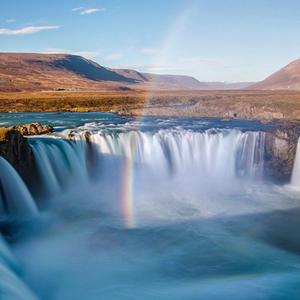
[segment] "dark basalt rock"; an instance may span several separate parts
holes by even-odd
[[[6,132],[5,138],[0,140],[0,155],[4,157],[14,167],[24,180],[28,183],[29,181],[30,175],[34,172],[35,168],[35,162],[33,153],[28,141],[20,132],[11,129]]]
[[[36,135],[48,133],[53,132],[53,127],[48,125],[42,125],[38,123],[33,123],[31,124],[19,125],[7,128],[0,128],[0,155],[4,157],[17,171],[29,187],[33,187],[38,177],[37,174],[37,170],[34,155],[31,147],[27,138],[23,135]]]
[[[276,181],[284,183],[290,181],[293,169],[297,148],[298,141],[300,133],[300,128],[299,124],[288,123],[290,124],[281,124],[276,128],[266,133],[265,146],[264,172],[266,177]]]

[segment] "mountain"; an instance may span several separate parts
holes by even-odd
[[[162,75],[146,73],[142,73],[148,80],[148,81],[152,82],[154,86],[158,86],[166,85],[175,88],[180,88],[185,89],[183,88],[194,89],[207,89],[209,88],[206,83],[198,81],[198,80],[193,77],[189,76],[179,75]]]
[[[134,84],[136,81],[121,75],[107,68],[103,67],[92,61],[76,55],[58,54],[41,54],[19,53],[0,53],[0,91],[13,91],[58,90],[88,89],[95,90],[118,86],[121,84]],[[111,83],[109,86],[107,82]]]
[[[150,88],[160,90],[181,90],[188,89],[199,90],[222,89],[239,89],[248,84],[239,83],[233,84],[201,82],[191,76],[177,75],[163,75],[144,73],[129,69],[113,69],[102,66],[95,62],[77,55],[61,54],[45,54],[23,53],[0,53],[0,92],[27,91],[86,91],[137,90],[142,90]]]
[[[210,88],[208,89],[219,90],[236,90],[248,88],[254,84],[254,82],[207,82],[206,85]]]
[[[268,77],[264,80],[251,86],[250,88],[252,89],[269,90],[278,90],[282,89],[282,90],[286,89],[295,90],[300,90],[300,59],[298,59],[289,64],[270,76]]]
[[[205,83],[199,81],[193,77],[184,75],[168,75],[160,74],[142,73],[134,70],[128,69],[114,69],[114,71],[121,75],[131,79],[146,83],[151,84],[152,87],[160,89],[168,88],[173,89],[209,89],[209,86]]]

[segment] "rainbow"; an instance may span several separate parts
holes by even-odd
[[[122,179],[121,199],[122,215],[123,219],[124,227],[128,229],[134,229],[137,225],[135,214],[135,210],[134,187],[134,170],[136,151],[136,142],[135,137],[131,144],[133,148],[131,157],[125,156],[124,163],[124,167]],[[160,49],[160,53],[156,59],[153,63],[155,65],[163,65],[172,49],[173,45],[178,41],[184,32],[187,26],[190,15],[192,12],[197,1],[189,1],[189,6],[185,9],[183,9],[167,32],[166,36],[161,45]],[[146,103],[150,100],[151,96],[155,90],[155,82],[152,82],[149,87],[147,92],[146,99]],[[142,112],[142,116],[138,118],[139,123],[142,124],[143,116],[144,115]]]
[[[133,159],[129,158],[130,157],[125,157],[124,162],[124,169],[122,187],[122,193],[121,197],[122,207],[123,220],[124,224],[125,227],[130,229],[135,227],[134,209],[133,200],[133,184],[134,172]]]

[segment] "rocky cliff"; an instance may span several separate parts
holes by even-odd
[[[298,141],[300,133],[300,129],[299,124],[288,123],[290,124],[282,124],[270,131],[266,133],[265,146],[264,171],[267,178],[281,182],[289,182],[291,178],[294,163],[296,154]]]
[[[36,135],[49,133],[53,131],[52,127],[48,125],[42,125],[38,123],[28,124],[15,126],[6,128],[0,128],[0,155],[4,157],[18,172],[28,185],[32,185],[32,179],[36,173],[35,161],[32,149],[29,144],[28,139],[24,136],[29,135]]]

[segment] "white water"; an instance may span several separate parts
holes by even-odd
[[[298,141],[296,155],[295,159],[294,164],[291,181],[291,185],[294,187],[300,188],[300,138]]]
[[[43,141],[37,141],[34,145],[33,149],[39,171],[40,171],[43,186],[49,196],[56,194],[69,184],[76,182],[79,182],[86,179],[85,154],[85,149],[84,145],[79,143],[75,144],[67,141],[52,139],[50,143],[47,143]]]
[[[248,177],[254,179],[260,179],[263,172],[264,138],[264,132],[243,132],[236,130],[228,130],[218,131],[212,130],[204,132],[194,132],[186,130],[161,130],[155,133],[137,131],[121,132],[117,133],[102,131],[93,133],[90,138],[92,145],[95,160],[104,155],[120,159],[129,158],[132,164],[142,165],[144,169],[155,173],[162,177],[182,177],[191,174],[198,176],[200,181],[208,176],[212,182],[215,179],[228,181],[241,177]],[[85,144],[85,131],[75,134],[76,143],[71,143],[63,140],[55,139],[48,143],[44,141],[34,141],[33,146],[34,151],[46,188],[53,193],[60,191],[61,187],[67,185],[68,177],[72,176],[72,183],[76,178],[81,181],[87,177],[87,161],[91,159]]]
[[[162,130],[154,134],[135,131],[121,133],[117,136],[108,134],[98,133],[92,135],[91,140],[96,146],[101,153],[125,156],[132,160],[147,165],[158,173],[165,173],[170,170],[176,173],[184,173],[197,170],[198,175],[203,176],[221,177],[225,176],[231,178],[237,176],[236,169],[238,163],[241,173],[249,175],[253,177],[260,173],[263,163],[262,150],[263,152],[263,134],[256,132],[243,133],[236,130],[215,132],[211,131],[202,132]]]
[[[244,192],[246,198],[251,191],[251,185],[261,181],[263,175],[264,143],[265,134],[261,132],[244,132],[237,130],[209,130],[200,132],[187,130],[166,129],[153,132],[133,131],[110,131],[104,130],[94,131],[90,137],[91,144],[86,143],[85,130],[72,131],[75,141],[71,142],[61,138],[33,139],[32,144],[44,186],[49,198],[53,198],[69,207],[65,210],[70,210],[77,206],[83,206],[87,210],[93,211],[108,210],[107,214],[114,215],[115,219],[122,223],[121,201],[128,189],[132,189],[129,201],[134,201],[134,217],[140,226],[155,222],[159,224],[180,219],[228,214],[232,215],[256,211],[262,209],[263,205],[257,206],[251,198],[248,202],[241,202],[237,195]],[[124,181],[133,182],[133,186],[124,186]],[[67,137],[70,131],[66,131],[58,136]],[[129,158],[130,163],[129,168],[125,163]]]
[[[31,195],[26,186],[18,174],[15,170],[4,158],[0,157],[0,209],[1,217],[15,217],[23,219],[31,218],[36,215],[38,211],[35,203]]]

